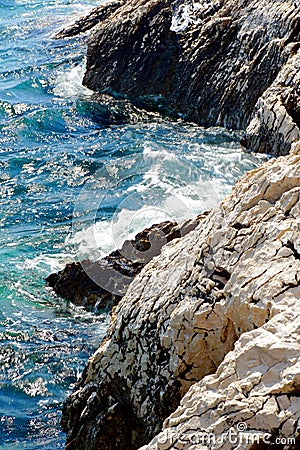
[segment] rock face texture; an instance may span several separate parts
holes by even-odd
[[[112,320],[105,339],[90,360],[80,380],[64,406],[62,424],[67,433],[67,449],[136,449],[150,441],[160,430],[164,421],[178,406],[181,399],[185,395],[178,410],[166,420],[163,433],[159,435],[145,448],[174,449],[185,448],[199,450],[201,444],[192,442],[182,443],[180,432],[189,439],[192,429],[203,431],[205,427],[217,435],[227,434],[238,422],[245,422],[250,432],[272,433],[272,439],[279,436],[296,437],[299,418],[299,315],[296,311],[300,295],[300,242],[299,237],[300,215],[300,155],[295,154],[300,150],[296,145],[292,155],[269,161],[257,169],[245,175],[235,186],[232,193],[192,231],[182,238],[165,245],[160,255],[149,262],[131,284],[126,294],[112,313]],[[203,447],[208,448],[265,448],[253,445],[237,447],[227,444],[222,447]]]
[[[112,94],[118,99],[160,109],[162,105],[204,126],[217,125],[244,130],[242,141],[246,148],[278,155],[290,155],[271,160],[244,176],[218,208],[204,216],[185,233],[180,232],[177,224],[162,224],[165,240],[154,246],[157,251],[144,258],[151,246],[151,228],[101,261],[70,265],[59,274],[52,274],[47,281],[58,293],[93,310],[114,307],[106,338],[89,361],[73,392],[64,404],[62,425],[67,434],[67,449],[169,450],[232,449],[299,449],[300,391],[299,331],[300,271],[300,13],[300,0],[213,0],[209,1],[127,0],[106,3],[58,34],[58,38],[69,37],[93,29],[88,41],[87,68],[83,83],[102,97]],[[108,277],[112,284],[107,290],[94,277]],[[121,280],[112,276],[111,271],[122,275]],[[86,273],[94,275],[90,281]]]
[[[297,142],[300,138],[300,52],[297,46],[291,45],[287,48],[291,51],[291,56],[281,70],[273,83],[264,93],[259,99],[254,109],[253,118],[247,128],[243,141],[244,147],[250,147],[257,152],[262,151],[276,156],[288,153],[293,142]]]
[[[89,41],[87,59],[87,68],[83,83],[91,89],[100,92],[106,91],[119,93],[135,97],[150,95],[164,95],[171,92],[170,70],[172,71],[177,60],[178,48],[176,34],[170,30],[172,21],[172,17],[169,2],[165,0],[135,0],[127,2],[105,21],[101,23]]]
[[[93,9],[88,15],[87,17],[84,16],[80,18],[73,24],[62,30],[55,35],[54,38],[57,39],[72,37],[85,32],[95,27],[98,23],[103,21],[107,19],[111,15],[121,6],[125,3],[121,1],[115,0],[110,2],[106,2],[98,7]]]
[[[295,305],[271,319],[267,324],[256,330],[243,334],[236,344],[234,350],[227,355],[215,374],[206,377],[198,383],[194,384],[182,400],[181,405],[164,423],[163,431],[148,445],[144,446],[142,450],[189,449],[242,449],[300,448],[299,430],[300,392],[300,316],[299,305]]]
[[[300,6],[298,0],[202,0],[196,3],[192,1],[144,0],[129,0],[123,3],[118,1],[108,3],[60,34],[59,36],[69,36],[86,30],[97,24],[88,42],[87,67],[83,84],[95,91],[121,94],[137,101],[142,97],[149,102],[149,97],[159,106],[165,102],[172,109],[184,115],[187,119],[206,126],[217,125],[246,131],[243,143],[249,149],[271,153],[275,155],[288,153],[292,143],[300,138],[299,72],[300,46]]]
[[[133,279],[153,257],[159,255],[163,245],[174,239],[182,237],[194,229],[197,225],[205,216],[205,213],[192,220],[187,220],[179,224],[178,223],[169,221],[154,225],[144,230],[136,235],[134,240],[129,240],[125,241],[121,249],[115,251],[98,261],[85,260],[80,262],[67,264],[65,268],[60,272],[49,275],[46,279],[47,284],[59,295],[75,304],[79,306],[84,306],[87,310],[95,312],[109,310],[118,303],[126,291]]]

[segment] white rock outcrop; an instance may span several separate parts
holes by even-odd
[[[297,398],[299,374],[296,363],[299,354],[298,319],[297,308],[300,297],[300,155],[295,154],[268,161],[259,168],[244,175],[220,206],[203,217],[197,228],[181,239],[175,240],[163,247],[161,255],[153,259],[134,280],[125,296],[113,311],[111,323],[106,338],[91,359],[75,390],[66,403],[63,414],[63,423],[68,432],[68,448],[96,449],[103,448],[134,449],[144,444],[159,432],[163,422],[177,407],[182,397],[186,394],[179,409],[165,423],[164,436],[178,427],[178,432],[186,433],[191,423],[192,429],[207,428],[217,434],[227,433],[235,423],[245,421],[249,430],[283,434],[288,437],[293,433],[300,415]],[[159,444],[159,436],[149,448],[202,448],[180,443]]]
[[[182,400],[180,406],[164,423],[163,431],[148,445],[144,446],[141,450],[187,449],[191,450],[220,449],[254,449],[256,444],[260,444],[260,448],[284,448],[299,448],[300,442],[298,436],[300,429],[300,310],[298,304],[279,314],[262,327],[243,334],[236,343],[234,350],[227,355],[215,374],[207,376],[192,386]]]

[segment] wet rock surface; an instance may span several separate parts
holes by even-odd
[[[142,97],[147,103],[151,97],[157,108],[166,103],[169,108],[182,114],[189,120],[206,126],[217,125],[246,131],[243,143],[250,150],[266,152],[276,155],[289,153],[291,143],[300,139],[299,122],[299,49],[300,35],[299,18],[300,8],[298,0],[281,1],[273,0],[225,0],[172,2],[164,0],[130,0],[124,3],[112,2],[91,13],[87,18],[77,22],[73,28],[63,31],[59,36],[68,36],[93,27],[93,34],[88,38],[87,68],[84,80],[86,86],[98,92],[118,93],[140,102]]]
[[[194,229],[197,225],[205,216],[205,213],[192,220],[187,220],[179,224],[175,222],[166,221],[160,224],[156,224],[144,230],[136,235],[134,240],[129,240],[125,241],[121,249],[114,251],[99,261],[92,261],[88,260],[67,264],[65,268],[60,272],[49,275],[46,280],[47,284],[54,289],[57,295],[61,296],[66,299],[79,306],[83,306],[88,310],[95,312],[109,310],[118,303],[126,291],[133,279],[152,258],[160,254],[162,246],[173,239],[180,238]]]
[[[300,417],[298,405],[299,387],[299,369],[296,364],[299,356],[299,315],[295,313],[300,295],[300,247],[299,238],[300,216],[300,157],[295,146],[293,155],[271,160],[244,176],[235,186],[232,193],[192,231],[182,238],[164,245],[160,255],[152,259],[130,285],[126,294],[112,312],[112,319],[105,339],[89,361],[83,374],[64,406],[62,424],[67,433],[67,448],[98,449],[136,449],[154,439],[148,448],[199,449],[189,442],[184,446],[178,440],[179,433],[188,433],[189,427],[206,426],[215,434],[226,432],[239,421],[245,421],[250,429],[286,436],[297,435],[296,426]],[[182,398],[181,406],[164,424],[163,437],[154,438],[160,431],[165,419],[176,410]]]

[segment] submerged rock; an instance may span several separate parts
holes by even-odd
[[[125,241],[121,249],[112,252],[107,256],[98,261],[92,261],[88,260],[67,264],[63,270],[52,274],[47,277],[46,281],[51,288],[60,296],[79,306],[84,306],[87,310],[95,312],[109,310],[120,301],[133,279],[152,258],[160,254],[162,246],[173,239],[180,238],[193,230],[206,215],[205,213],[192,220],[187,220],[179,224],[175,222],[168,221],[158,224],[153,225],[149,228],[145,229],[136,235],[134,240],[130,240]]]
[[[191,1],[145,0],[129,0],[123,3],[118,1],[109,3],[92,12],[88,17],[77,22],[73,28],[62,32],[59,36],[67,36],[85,31],[92,26],[94,31],[88,40],[87,65],[84,84],[94,91],[116,93],[140,102],[142,97],[149,105],[149,97],[157,107],[166,104],[189,120],[206,126],[217,125],[246,131],[243,143],[248,149],[276,154],[288,154],[292,143],[300,138],[299,117],[300,112],[299,97],[299,49],[300,35],[299,18],[300,8],[298,0],[279,1],[275,0],[216,0],[195,2]]]
[[[67,434],[67,449],[136,449],[150,441],[160,431],[164,421],[178,406],[182,398],[181,406],[165,423],[163,432],[146,448],[199,449],[199,444],[182,444],[178,436],[188,433],[191,427],[201,431],[207,425],[209,430],[217,435],[227,432],[239,422],[245,422],[249,430],[288,437],[297,435],[296,425],[300,417],[299,400],[299,368],[296,364],[299,357],[299,316],[296,311],[300,296],[300,243],[299,238],[300,216],[300,155],[295,154],[271,160],[242,177],[229,196],[192,231],[182,238],[164,245],[159,256],[150,261],[129,287],[125,296],[113,310],[111,323],[106,337],[87,365],[73,392],[64,404],[62,425]]]

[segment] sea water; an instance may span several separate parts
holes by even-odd
[[[244,172],[260,164],[259,158],[242,153],[236,134],[220,129],[205,130],[198,126],[136,111],[133,116],[114,112],[115,104],[106,98],[101,105],[95,101],[91,92],[81,85],[84,68],[85,45],[83,37],[55,41],[52,36],[65,25],[95,6],[99,2],[74,0],[0,0],[0,266],[0,447],[4,449],[63,449],[65,437],[59,426],[63,399],[70,393],[86,362],[103,338],[108,320],[104,315],[93,315],[55,296],[45,285],[44,278],[70,261],[84,257],[95,259],[121,245],[122,241],[153,222],[191,217],[213,206],[230,190],[232,185]]]

